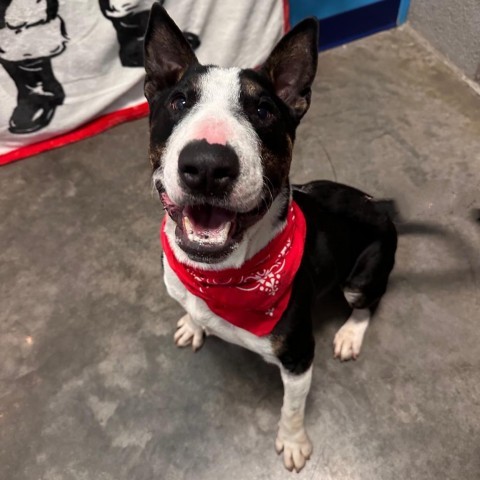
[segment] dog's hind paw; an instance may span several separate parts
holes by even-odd
[[[285,468],[290,471],[295,470],[297,473],[301,471],[310,457],[313,449],[312,444],[306,433],[303,429],[295,435],[287,435],[283,433],[281,427],[275,441],[275,449],[279,455],[283,450],[283,459]]]
[[[370,315],[368,310],[360,310],[354,309],[351,316],[341,328],[339,329],[334,338],[334,357],[344,361],[352,359],[356,360],[360,353],[365,333],[369,323],[369,319]]]
[[[177,329],[174,335],[174,341],[176,346],[181,347],[186,347],[192,344],[192,350],[195,352],[199,350],[203,345],[205,337],[205,333],[202,328],[194,324],[189,314],[185,314],[177,323]]]

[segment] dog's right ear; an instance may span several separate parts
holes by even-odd
[[[152,98],[155,92],[173,86],[180,80],[187,69],[198,61],[190,46],[181,31],[160,3],[156,2],[152,5],[147,30],[145,35],[144,52],[146,76],[145,81],[145,95],[148,100]]]

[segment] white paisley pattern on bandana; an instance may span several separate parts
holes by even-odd
[[[257,271],[253,274],[246,276],[241,276],[236,285],[231,286],[235,288],[244,291],[252,291],[257,290],[264,292],[268,295],[273,296],[278,292],[281,278],[281,274],[285,267],[286,262],[285,258],[292,244],[292,240],[288,239],[287,243],[279,254],[276,261],[271,267]],[[187,270],[192,276],[201,285],[200,291],[204,292],[204,287],[219,285],[228,285],[232,283],[233,279],[224,280],[220,282],[202,276],[191,269],[187,268]]]
[[[285,258],[292,245],[292,239],[289,238],[279,254],[275,262],[271,267],[257,271],[253,274],[245,276],[241,276],[236,285],[231,286],[237,289],[244,291],[251,291],[258,290],[269,296],[273,296],[278,293],[283,271],[286,264]],[[200,287],[200,291],[205,292],[204,287],[219,285],[219,283],[210,279],[201,276],[191,269],[186,269],[200,284],[205,284]],[[276,308],[272,307],[264,312],[265,316],[273,317]],[[233,279],[221,281],[221,285],[227,285],[231,283]]]
[[[282,276],[281,274],[285,267],[285,257],[291,246],[292,242],[291,238],[289,238],[286,244],[279,254],[275,263],[269,268],[260,270],[251,275],[241,278],[241,280],[236,288],[240,290],[247,291],[259,290],[266,293],[268,295],[273,296],[278,292],[280,281]],[[243,284],[252,284],[251,285],[242,287]]]

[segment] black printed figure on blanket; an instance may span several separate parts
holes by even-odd
[[[53,71],[51,59],[63,53],[69,40],[64,20],[59,14],[59,0],[0,0],[0,63],[14,82],[17,90],[17,102],[9,121],[9,132],[16,134],[29,134],[40,130],[49,125],[58,106],[62,105],[65,99],[64,89]],[[143,43],[152,0],[99,0],[99,9],[106,18],[111,21],[116,31],[119,47],[119,59],[123,67],[143,67]],[[193,50],[201,45],[198,36],[190,32],[183,32]]]
[[[26,134],[35,132],[47,126],[53,117],[56,107],[62,104],[65,98],[64,90],[53,72],[51,59],[64,53],[68,39],[64,22],[58,14],[58,0],[0,0],[0,63],[14,82],[17,89],[17,102],[9,121],[9,132],[17,134]]]
[[[152,0],[133,0],[129,1],[121,0],[99,0],[101,10],[104,16],[111,21],[116,31],[119,45],[119,55],[121,63],[125,67],[143,67],[143,46],[144,38],[149,16]],[[183,32],[191,47],[195,49],[199,47],[200,43],[198,36],[190,32]]]

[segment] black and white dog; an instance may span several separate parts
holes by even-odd
[[[371,197],[353,188],[327,181],[290,186],[289,173],[296,127],[308,109],[317,62],[317,21],[309,18],[297,25],[280,41],[264,64],[256,70],[201,65],[178,27],[159,4],[153,4],[145,40],[145,94],[150,106],[150,158],[153,168],[153,180],[167,213],[162,228],[164,278],[168,292],[188,312],[179,320],[174,339],[178,347],[191,345],[194,351],[202,346],[206,334],[214,335],[258,353],[267,361],[279,366],[284,386],[284,399],[275,446],[283,455],[286,469],[300,471],[311,454],[312,446],[304,427],[304,408],[311,381],[314,342],[310,307],[315,296],[340,287],[353,311],[334,339],[334,356],[342,360],[355,359],[359,354],[371,313],[384,293],[393,266],[397,240],[395,228],[387,215],[379,211]]]

